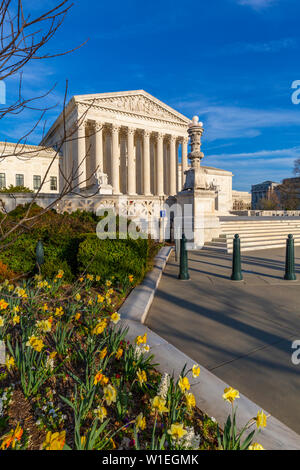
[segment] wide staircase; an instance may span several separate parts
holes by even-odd
[[[287,238],[289,234],[293,234],[296,246],[300,246],[300,219],[281,218],[276,220],[262,217],[258,219],[254,218],[243,219],[236,217],[229,218],[220,218],[221,228],[221,235],[217,238],[213,238],[211,242],[205,243],[204,249],[213,250],[217,250],[228,253],[232,253],[233,249],[233,239],[235,234],[239,234],[241,241],[241,252],[285,247]]]

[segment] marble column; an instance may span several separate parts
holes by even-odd
[[[150,138],[151,132],[144,130],[143,133],[143,193],[146,197],[147,196],[151,195],[151,183],[150,177],[151,179],[150,168]]]
[[[96,172],[102,173],[104,172],[103,163],[103,124],[98,122],[95,122],[94,129],[94,162],[95,166],[94,171]]]
[[[157,139],[157,156],[156,177],[156,192],[158,196],[163,196],[164,194],[164,185],[163,164],[163,157],[164,153],[163,151],[164,135],[161,133],[159,133]]]
[[[135,129],[133,128],[128,128],[127,139],[127,185],[128,183],[127,190],[129,195],[136,195],[136,165],[135,148],[134,143]]]
[[[63,149],[64,155],[63,175],[62,178],[63,186],[70,184],[71,177],[72,171],[72,142],[70,142],[71,137],[67,136],[65,141],[64,144],[64,151]]]
[[[176,136],[171,135],[170,142],[170,166],[169,170],[170,178],[170,182],[169,187],[170,195],[175,195],[177,191],[176,176]]]
[[[77,193],[86,186],[86,155],[85,132],[85,123],[81,123],[77,125],[76,132],[72,135],[73,141],[73,168],[72,170],[73,174],[72,178],[73,180],[72,185]]]
[[[186,177],[184,173],[188,168],[188,141],[189,141],[188,137],[186,137],[182,139],[182,187],[184,186]]]
[[[119,135],[120,127],[118,126],[113,125],[112,128],[112,180],[113,194],[115,194],[119,195],[120,193],[120,150]]]

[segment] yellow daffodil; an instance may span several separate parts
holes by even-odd
[[[5,310],[8,306],[9,304],[3,299],[1,299],[0,302],[0,310]]]
[[[9,356],[6,356],[5,364],[8,371],[9,371],[13,368],[15,367],[15,361],[13,357],[8,355]]]
[[[50,430],[49,432],[47,432],[46,438],[43,444],[43,449],[48,450],[62,450],[64,446],[66,437],[66,433],[65,431],[57,432],[52,433]]]
[[[26,346],[28,346],[37,351],[37,352],[41,352],[44,346],[43,341],[38,338],[34,336],[31,336],[28,341],[27,340]]]
[[[15,325],[20,323],[20,316],[18,315],[14,315],[13,320],[13,324]]]
[[[108,406],[112,405],[111,404],[111,403],[116,402],[117,394],[116,389],[110,384],[104,388],[104,398]]]
[[[196,402],[195,397],[193,394],[194,393],[186,393],[185,396],[187,408],[190,410],[196,406]]]
[[[103,303],[105,299],[104,298],[102,295],[98,294],[97,299],[97,303]]]
[[[170,436],[171,434],[172,439],[176,440],[180,440],[181,438],[187,434],[187,431],[184,429],[183,424],[177,423],[173,424],[172,424],[170,429],[167,431]]]
[[[123,349],[119,348],[115,356],[118,361],[122,356],[123,354]]]
[[[186,392],[185,391],[190,389],[190,385],[189,381],[187,377],[181,377],[180,375],[178,384],[180,389],[181,389],[182,393]]]
[[[15,448],[17,441],[20,441],[23,434],[23,430],[20,425],[19,422],[14,430],[13,428],[9,433],[8,433],[1,437],[0,440],[2,440],[1,449],[2,450],[8,449],[11,446],[12,449],[16,449]]]
[[[100,355],[99,353],[101,359],[104,359],[106,357],[108,350],[106,346],[101,352],[100,350]]]
[[[86,278],[90,281],[93,281],[94,280],[94,276],[90,274],[87,274]]]
[[[14,290],[14,285],[12,284],[11,283],[8,287],[8,291],[11,292]]]
[[[227,401],[232,404],[235,400],[236,398],[240,398],[239,393],[239,391],[232,388],[232,387],[228,387],[224,389],[223,399]]]
[[[169,411],[167,407],[166,406],[166,400],[163,398],[159,396],[155,396],[152,401],[152,408],[162,414],[162,413],[167,412]]]
[[[116,312],[112,314],[111,317],[111,321],[115,324],[117,324],[120,320],[120,314]]]
[[[101,276],[97,275],[96,278],[96,282],[99,282],[101,280]]]
[[[134,276],[133,275],[129,275],[128,278],[129,282],[132,283],[133,283],[134,279]]]
[[[64,311],[62,307],[58,307],[60,308],[56,308],[55,312],[55,316],[56,316],[60,317],[64,315]]]
[[[20,307],[17,305],[13,307],[13,311],[15,314],[19,312],[20,311]]]
[[[257,443],[252,443],[254,444],[250,445],[248,450],[265,450],[261,444]]]
[[[146,427],[146,420],[142,413],[140,413],[137,417],[135,423],[137,431],[138,430],[144,430]]]
[[[257,427],[258,428],[262,427],[262,428],[267,426],[267,416],[262,412],[264,411],[260,411],[257,413],[257,417],[255,418]]]
[[[200,374],[200,369],[199,365],[194,365],[192,369],[192,372],[193,378],[197,378]]]
[[[103,332],[107,326],[107,320],[102,320],[97,324],[93,330],[93,334],[95,335],[99,335],[103,333]]]
[[[105,407],[103,406],[99,406],[95,411],[96,417],[99,419],[101,423],[103,422],[107,415],[107,411]]]
[[[109,287],[112,285],[112,282],[109,280],[106,281],[106,286]]]
[[[44,333],[47,333],[51,331],[52,327],[52,323],[49,318],[48,320],[42,320],[37,322],[36,325],[38,329]]]
[[[138,369],[137,373],[137,377],[140,384],[141,385],[147,382],[147,375],[145,371],[140,369]]]
[[[86,436],[81,436],[81,447],[84,449],[86,445]]]
[[[81,317],[81,313],[77,312],[74,317],[76,321],[80,319]]]
[[[109,378],[102,374],[102,370],[100,370],[95,376],[94,381],[94,385],[97,385],[99,383],[103,386],[107,384],[109,382]]]
[[[81,299],[81,296],[78,292],[75,296],[75,300],[78,301],[82,300]]]
[[[146,344],[147,340],[147,333],[145,333],[144,336],[140,336],[136,337],[135,342],[137,345]]]
[[[3,327],[4,325],[4,320],[3,316],[0,316],[0,327]]]
[[[84,282],[84,278],[82,276],[80,279],[79,277],[79,282],[82,282],[80,283]]]
[[[57,279],[62,279],[64,275],[64,271],[60,269],[58,272],[58,274],[56,276]]]
[[[93,303],[92,299],[89,299],[87,303],[90,307],[91,305],[92,307]]]

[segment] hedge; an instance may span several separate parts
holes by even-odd
[[[96,275],[100,275],[104,280],[113,276],[120,280],[130,274],[134,276],[136,282],[141,281],[146,273],[149,253],[149,241],[144,239],[132,240],[133,239],[119,240],[113,240],[109,239],[101,240],[94,234],[89,234],[84,241],[80,242],[77,258],[79,271],[88,271],[86,272]]]

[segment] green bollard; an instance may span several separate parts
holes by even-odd
[[[180,270],[179,274],[178,279],[183,280],[189,280],[190,278],[188,270],[188,256],[186,248],[186,238],[184,234],[183,234],[181,239],[180,246]]]
[[[233,241],[233,254],[232,271],[231,280],[236,281],[242,281],[243,277],[241,267],[241,260],[240,243],[240,239],[238,234],[236,234]]]
[[[286,244],[286,260],[285,273],[284,280],[292,281],[296,281],[297,279],[295,272],[295,267],[294,246],[294,242],[293,235],[289,233],[288,238]]]
[[[44,263],[44,249],[43,244],[41,240],[39,240],[36,247],[36,264],[38,268],[39,272],[40,272],[40,268]]]

